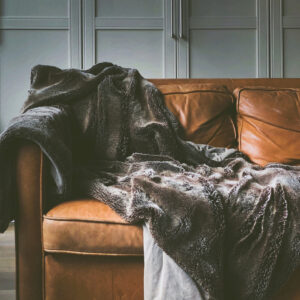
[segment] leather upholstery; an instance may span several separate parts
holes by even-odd
[[[108,206],[102,203],[101,201],[93,199],[75,199],[77,200],[67,201],[62,203],[54,207],[46,213],[45,217],[50,219],[65,220],[63,219],[70,220],[84,221],[86,220],[91,221],[106,222],[120,224],[129,224],[123,219],[115,212]]]
[[[300,298],[300,290],[299,286],[300,272],[300,268],[298,268],[290,277],[284,285],[280,288],[278,293],[272,297],[272,300],[299,300]]]
[[[142,227],[128,224],[110,208],[106,205],[97,200],[89,200],[85,199],[65,202],[55,207],[44,216],[43,227],[44,252],[67,253],[93,255],[115,255],[138,256],[143,256],[143,236]]]
[[[41,223],[42,181],[43,156],[40,148],[36,145],[28,142],[24,142],[18,151],[16,171],[17,187],[18,196],[17,201],[16,221],[15,226],[16,254],[16,281],[17,299],[42,300],[43,282],[43,260]]]
[[[46,300],[113,300],[117,299],[128,300],[143,300],[143,257],[108,257],[94,256],[76,255],[54,254],[47,254],[45,257],[45,282]]]
[[[256,88],[246,88],[236,89],[234,93],[237,99],[238,126],[239,138],[239,150],[247,154],[252,161],[261,165],[265,165],[271,162],[276,162],[295,165],[300,164],[300,89]]]
[[[54,207],[44,216],[42,225],[42,206],[45,207],[43,191],[43,157],[39,147],[26,142],[20,149],[17,161],[17,180],[18,200],[16,229],[17,257],[17,297],[22,300],[83,299],[143,299],[143,275],[142,238],[141,228],[129,225],[106,206],[97,200],[84,200],[70,201]],[[231,93],[236,88],[248,86],[264,86],[280,88],[300,88],[300,79],[293,79],[156,79],[150,80],[157,85],[210,84],[217,86],[225,86]],[[290,118],[296,118],[296,107],[291,113],[293,100],[287,104],[282,100],[283,104],[279,105],[269,113],[267,108],[255,112],[255,106],[248,106],[252,109],[251,116],[264,112],[272,125],[277,129],[277,120],[283,121],[275,112],[284,111],[285,105],[289,106],[289,123],[283,124],[289,128],[288,134],[280,134],[282,138],[289,134],[298,130],[297,120],[291,125]],[[300,299],[300,288],[299,283],[300,273],[298,269],[276,296],[276,300],[293,299]],[[214,113],[220,107],[206,107],[200,104],[199,112],[192,117],[201,116],[205,121],[198,121],[196,128],[215,122]],[[247,117],[248,102],[244,101],[238,109],[243,118]],[[185,106],[175,105],[174,110],[180,117],[179,108]],[[266,159],[270,159],[275,154],[268,151]],[[227,100],[220,100],[224,106],[225,110]],[[294,98],[295,94],[291,93],[289,100]],[[210,94],[207,99],[214,101]],[[191,103],[198,101],[188,99]],[[242,147],[245,140],[243,134]],[[248,149],[250,157],[253,153]],[[194,110],[194,104],[189,106]],[[194,123],[189,123],[193,129]],[[213,141],[219,143],[218,138]],[[223,138],[222,143],[226,142]]]
[[[182,138],[201,144],[207,144],[218,147],[236,147],[236,131],[233,118],[234,112],[234,101],[232,95],[225,87],[211,84],[168,84],[157,86],[163,94],[166,105],[179,121],[184,129],[184,135]]]

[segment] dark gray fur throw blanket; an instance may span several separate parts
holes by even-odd
[[[15,176],[14,172],[15,150],[22,139],[31,140],[39,145],[49,160],[47,193],[50,204],[77,196],[94,197],[106,203],[131,223],[149,222],[151,232],[158,245],[178,263],[195,281],[204,299],[234,299],[241,300],[268,299],[278,290],[300,263],[300,168],[273,163],[263,168],[249,162],[243,154],[233,149],[216,148],[184,141],[180,137],[181,126],[164,105],[163,97],[155,86],[141,77],[138,71],[119,67],[110,63],[101,63],[85,71],[72,69],[64,70],[55,67],[38,65],[32,69],[30,92],[21,114],[12,120],[9,126],[0,138],[0,231],[5,231],[9,221],[15,217]]]

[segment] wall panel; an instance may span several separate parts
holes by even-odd
[[[299,49],[300,41],[300,0],[270,0],[271,8],[271,25],[270,29],[271,35],[270,43],[271,47],[271,77],[300,77]]]
[[[190,42],[192,46],[190,49],[190,75],[192,78],[213,77],[256,77],[256,49],[255,45],[256,39],[256,33],[254,29],[242,30],[243,29],[217,30],[211,30],[193,30],[190,34]]]
[[[154,0],[150,1],[130,0],[84,0],[83,5],[83,12],[84,26],[83,30],[84,52],[83,64],[84,68],[88,68],[97,62],[107,61],[124,66],[138,68],[144,77],[155,77],[159,78],[164,77],[176,77],[176,40],[171,38],[171,6],[172,0]]]
[[[96,0],[95,4],[96,6],[96,17],[104,17],[109,18],[114,17],[112,18],[119,17],[136,17],[140,18],[151,17],[163,17],[163,11],[164,1],[160,0],[143,1],[139,0]]]
[[[81,0],[34,0],[4,0],[0,2],[0,132],[8,125],[8,121],[18,113],[27,96],[27,91],[29,87],[30,71],[33,66],[39,64],[46,64],[55,65],[62,68],[75,67],[81,68],[82,64],[81,41]]]
[[[144,77],[153,78],[158,78],[163,77],[163,32],[160,30],[129,30],[96,30],[96,63],[102,61],[111,61],[125,67],[132,67],[137,68]]]
[[[177,76],[181,78],[214,77],[269,77],[269,24],[268,20],[269,16],[269,0],[227,0],[223,1],[213,0],[192,0],[188,1],[182,0],[182,7],[178,9],[182,11],[179,28],[183,32],[183,36],[178,40],[177,62],[178,66],[177,72]]]
[[[8,124],[9,120],[17,114],[26,98],[30,82],[30,71],[32,67],[37,64],[46,64],[55,65],[62,68],[68,68],[68,32],[64,30],[55,31],[41,30],[9,30],[1,32],[1,38],[0,75],[0,119],[0,123],[2,130]],[[21,51],[18,53],[13,49],[21,49]]]
[[[282,6],[283,15],[286,16],[295,16],[299,17],[300,15],[300,1],[298,0],[283,0],[282,3],[283,8]]]
[[[292,29],[284,29],[283,32],[283,77],[300,77],[300,28],[296,28]]]
[[[189,0],[190,6],[190,12],[192,17],[197,16],[231,16],[235,17],[244,16],[256,16],[255,1],[253,0],[221,0],[223,1],[217,0]]]
[[[1,0],[1,16],[9,16],[14,17],[12,16],[27,17],[68,17],[68,0]]]
[[[300,44],[300,0],[283,0],[282,3],[282,13],[283,17],[282,22],[282,37],[281,39],[282,43],[283,59],[282,57],[283,67],[283,77],[300,77],[300,58],[299,54]]]

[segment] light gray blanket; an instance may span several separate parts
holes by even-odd
[[[149,225],[146,223],[143,227],[144,262],[144,300],[161,300],[165,299],[170,300],[203,300],[195,283],[188,274],[177,265],[175,261],[158,246],[151,234],[149,229]]]
[[[0,230],[5,231],[8,223],[14,216],[14,172],[15,150],[23,138],[39,144],[49,161],[47,191],[48,201],[50,205],[74,196],[94,197],[107,204],[128,221],[134,223],[148,222],[150,231],[158,246],[166,252],[194,281],[203,299],[266,299],[272,296],[299,264],[300,253],[300,220],[299,215],[300,201],[300,167],[271,164],[263,168],[250,163],[243,154],[233,149],[215,148],[181,140],[181,129],[177,119],[165,108],[162,94],[135,70],[123,68],[107,63],[101,63],[86,71],[74,70],[63,70],[47,66],[37,66],[32,70],[30,94],[23,108],[23,113],[12,121],[9,127],[0,137]]]

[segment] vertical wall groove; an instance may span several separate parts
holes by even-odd
[[[270,33],[271,57],[271,78],[279,78],[283,77],[283,42],[282,19],[282,0],[270,0],[270,29],[271,35]]]
[[[83,0],[83,38],[84,48],[83,65],[84,69],[90,68],[91,66],[95,64],[95,53],[96,49],[95,40],[95,1],[93,0]]]
[[[69,59],[69,66],[73,68],[82,68],[82,27],[81,22],[82,24],[81,18],[82,14],[81,7],[81,0],[69,0],[69,52],[70,50]]]

